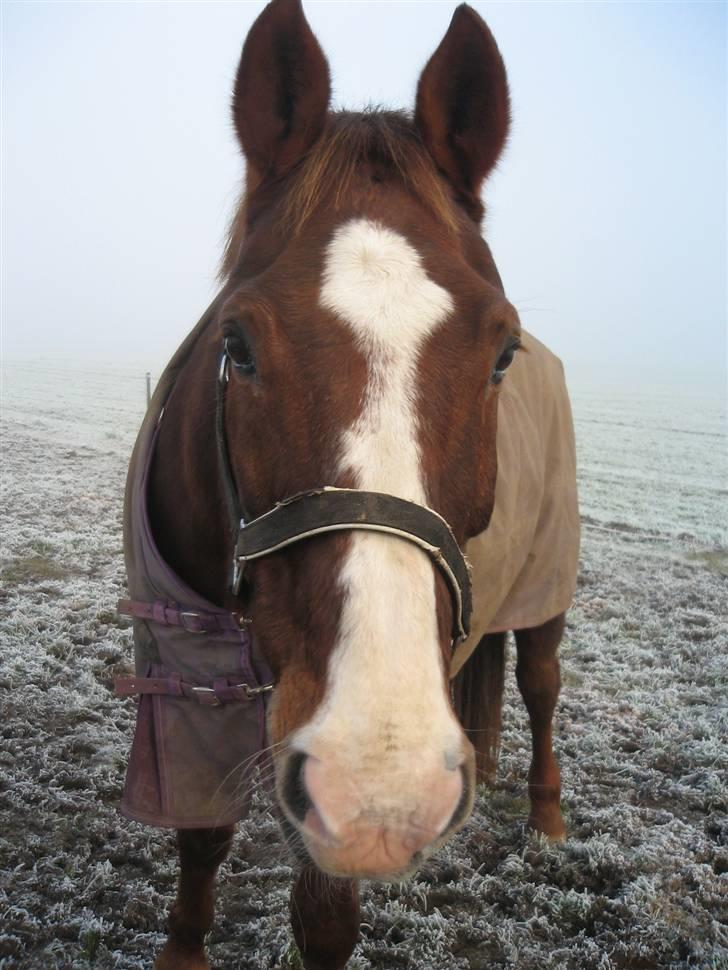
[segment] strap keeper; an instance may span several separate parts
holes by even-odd
[[[168,694],[175,696],[183,696],[184,694],[181,675],[177,673],[172,673],[167,676]]]

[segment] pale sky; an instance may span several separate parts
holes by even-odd
[[[726,5],[721,2],[663,2],[473,3],[496,35],[510,76],[514,122],[510,145],[484,193],[489,214],[485,228],[510,297],[526,326],[563,357],[570,375],[726,383]],[[6,358],[48,358],[138,362],[157,372],[216,292],[215,275],[225,230],[243,169],[229,118],[230,91],[244,35],[263,4],[259,2],[3,2],[3,351]],[[355,108],[368,102],[410,108],[419,72],[447,28],[455,2],[308,0],[305,11],[331,62],[336,104]]]

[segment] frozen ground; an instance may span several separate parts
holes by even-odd
[[[564,685],[555,723],[570,840],[550,848],[524,833],[528,735],[524,712],[510,677],[498,788],[480,793],[474,817],[460,835],[407,887],[365,889],[363,933],[351,969],[453,970],[583,968],[728,967],[726,874],[728,870],[727,731],[728,561],[725,421],[714,398],[633,390],[619,393],[586,389],[574,395],[580,453],[584,538],[580,584],[562,653]],[[133,721],[134,702],[117,700],[110,691],[114,674],[129,665],[131,637],[113,607],[124,586],[120,531],[120,504],[126,463],[143,408],[142,371],[8,365],[4,395],[0,711],[0,968],[147,968],[160,941],[176,875],[170,835],[127,822],[116,813]],[[217,924],[209,945],[218,970],[259,970],[296,965],[289,953],[287,906],[291,869],[265,802],[260,798],[221,874]]]

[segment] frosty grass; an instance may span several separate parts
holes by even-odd
[[[728,870],[726,662],[728,639],[728,559],[725,419],[718,400],[634,389],[618,392],[585,388],[574,393],[584,531],[579,587],[562,650],[563,687],[555,722],[569,841],[550,847],[524,831],[529,733],[523,705],[509,676],[501,759],[496,790],[480,790],[474,815],[462,832],[411,882],[401,887],[364,886],[362,934],[350,968],[449,970],[584,968],[728,967],[726,874]],[[144,407],[143,371],[36,363],[7,365],[3,409],[3,512],[0,611],[0,968],[147,968],[164,938],[165,915],[174,895],[176,861],[172,834],[124,821],[117,810],[134,720],[134,702],[113,697],[113,676],[131,667],[131,632],[113,608],[125,589],[121,545],[121,504],[126,465]],[[266,800],[260,795],[220,875],[217,920],[208,947],[214,967],[246,970],[299,966],[290,941],[287,910],[292,869]]]

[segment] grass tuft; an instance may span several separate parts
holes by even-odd
[[[687,554],[687,558],[691,561],[701,563],[712,572],[716,573],[723,576],[728,576],[728,551],[720,549],[702,549],[692,551]]]
[[[300,952],[295,944],[291,944],[283,959],[281,966],[283,970],[304,970],[304,964]]]
[[[100,930],[94,928],[88,930],[81,934],[80,940],[82,956],[86,958],[89,963],[93,963],[95,959],[101,940],[101,934]]]
[[[16,585],[39,580],[62,580],[73,574],[73,570],[63,566],[55,560],[41,554],[34,554],[23,557],[18,557],[2,568],[0,576],[5,583]]]

